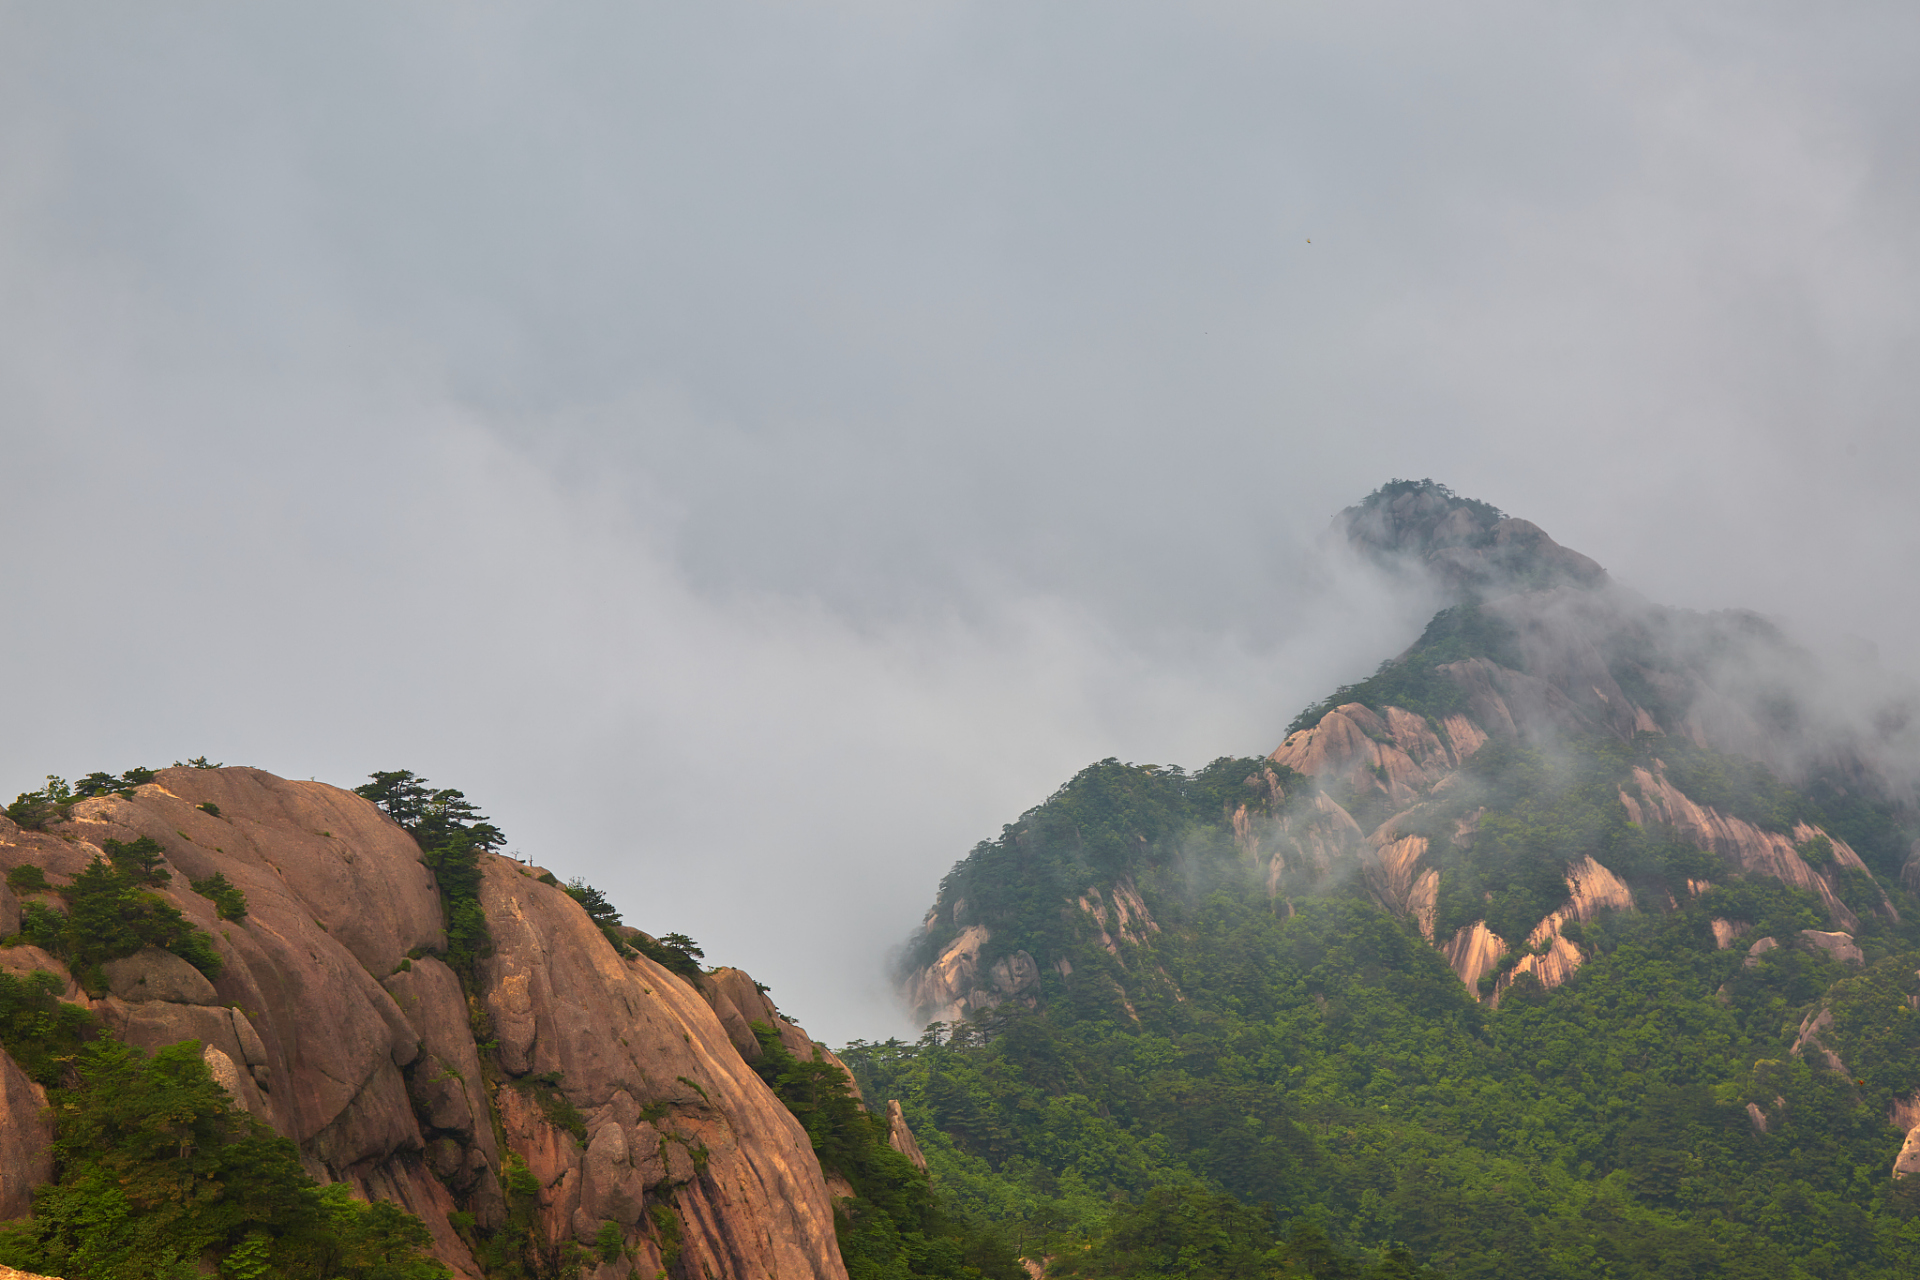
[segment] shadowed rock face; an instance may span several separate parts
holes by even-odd
[[[479,1273],[448,1215],[463,1207],[485,1226],[505,1220],[500,1174],[510,1151],[540,1179],[539,1216],[550,1242],[591,1239],[605,1221],[617,1222],[644,1275],[660,1270],[647,1205],[669,1200],[679,1216],[688,1275],[843,1278],[825,1184],[804,1131],[747,1065],[740,1045],[700,992],[644,958],[621,959],[575,901],[506,858],[484,857],[482,898],[496,945],[469,987],[429,953],[443,947],[442,903],[413,839],[361,797],[320,783],[288,781],[255,769],[169,769],[129,798],[88,799],[51,832],[24,832],[0,818],[0,872],[33,862],[58,883],[85,867],[106,840],[150,836],[161,844],[174,878],[158,891],[215,940],[226,969],[213,983],[168,953],[144,952],[107,966],[108,992],[90,1000],[55,958],[25,947],[0,952],[7,970],[48,969],[125,1040],[146,1048],[197,1038],[221,1081],[244,1106],[296,1142],[311,1173],[402,1204],[429,1224],[440,1256],[464,1276]],[[9,1060],[1,1063],[0,1198],[47,1177],[47,1130],[36,1127],[36,1090]],[[188,884],[219,871],[247,895],[246,918],[224,922]],[[783,1020],[783,1036],[811,1051],[804,1033]],[[584,1140],[571,1131],[560,1101],[584,1122]]]

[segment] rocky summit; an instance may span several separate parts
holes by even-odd
[[[149,1051],[191,1040],[232,1104],[296,1145],[298,1162],[314,1179],[405,1208],[429,1229],[432,1255],[463,1277],[484,1274],[470,1243],[522,1215],[536,1257],[593,1246],[584,1275],[801,1276],[837,1280],[846,1274],[834,1238],[834,1204],[805,1129],[748,1063],[764,1054],[752,1024],[771,1028],[789,1052],[811,1058],[817,1049],[743,973],[725,969],[690,978],[617,946],[549,873],[488,852],[477,858],[477,893],[491,942],[465,975],[448,966],[445,904],[417,840],[367,798],[246,768],[171,768],[121,793],[79,800],[39,832],[0,819],[0,869],[15,873],[0,894],[0,969],[11,975],[50,974],[60,1000],[90,1013],[118,1041]],[[105,961],[93,974],[21,938],[22,916],[58,901],[51,889],[144,839],[156,852],[151,889],[212,942],[216,977],[160,946]],[[25,1215],[33,1188],[53,1177],[53,1139],[44,1090],[10,1057],[0,1059],[0,1216]],[[244,916],[223,919],[215,900],[191,889],[219,876],[245,900]]]
[[[1651,603],[1537,526],[1428,481],[1395,481],[1336,517],[1332,533],[1365,563],[1442,606],[1414,642],[1295,717],[1266,758],[1224,757],[1195,772],[1109,760],[1092,766],[953,867],[897,973],[901,996],[936,1033],[912,1053],[854,1055],[854,1069],[877,1087],[909,1093],[905,1113],[1044,1199],[1048,1156],[1002,1127],[1066,1104],[1083,1072],[1104,1144],[1159,1172],[1101,1175],[1109,1189],[1187,1176],[1306,1221],[1391,1275],[1396,1246],[1445,1275],[1918,1275],[1920,1239],[1920,855],[1915,691],[1878,669],[1837,666],[1750,612],[1703,613]],[[946,1081],[962,1061],[983,1083],[964,1106]],[[1846,1242],[1812,1221],[1824,1213],[1854,1223]],[[1503,1099],[1504,1120],[1481,1112],[1474,1096]]]

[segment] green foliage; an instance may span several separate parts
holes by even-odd
[[[560,1072],[544,1072],[512,1080],[512,1086],[531,1097],[549,1122],[557,1128],[569,1133],[584,1147],[587,1140],[587,1130],[584,1116],[564,1093]]]
[[[56,775],[47,775],[45,787],[37,791],[22,793],[5,810],[7,817],[25,830],[43,830],[50,824],[66,820],[71,806],[82,799],[110,795],[132,797],[138,786],[152,781],[156,775],[154,770],[137,767],[126,770],[118,777],[99,771],[88,774],[72,785]]]
[[[218,917],[225,920],[241,920],[247,915],[247,903],[244,893],[227,879],[222,872],[217,871],[211,876],[190,881],[192,890],[215,904]]]
[[[1794,845],[1797,854],[1810,866],[1818,868],[1828,866],[1834,863],[1836,857],[1831,839],[1823,834],[1817,834]]]
[[[1776,882],[1733,880],[1668,913],[1601,916],[1580,931],[1588,962],[1563,988],[1512,987],[1496,1010],[1475,1003],[1432,948],[1406,924],[1344,896],[1296,901],[1291,917],[1227,892],[1206,899],[1140,959],[1164,967],[1186,999],[1138,1006],[1140,1019],[1093,1015],[1081,1002],[1054,999],[1037,1012],[1005,1007],[912,1044],[852,1045],[842,1052],[870,1097],[900,1097],[928,1157],[939,1193],[961,1212],[1083,1276],[1264,1274],[1413,1275],[1415,1256],[1447,1275],[1636,1280],[1673,1275],[1909,1278],[1920,1222],[1887,1178],[1901,1134],[1884,1123],[1892,1101],[1920,1087],[1919,930],[1881,934],[1887,954],[1863,972],[1806,948],[1783,946],[1746,967],[1744,949],[1718,951],[1707,921],[1724,914],[1790,938],[1816,900]],[[1814,1001],[1835,1014],[1825,1039],[1866,1084],[1857,1086],[1792,1058],[1787,1048]],[[1323,1229],[1320,1261],[1287,1255],[1286,1217]],[[1225,1207],[1221,1191],[1242,1205],[1272,1204],[1278,1218]],[[1772,1132],[1756,1133],[1746,1103],[1764,1107]]]
[[[648,1207],[648,1216],[654,1228],[656,1242],[659,1246],[663,1270],[670,1270],[678,1261],[683,1247],[681,1223],[672,1205],[666,1202],[656,1202]]]
[[[73,784],[72,792],[75,799],[112,795],[131,797],[138,786],[153,781],[156,775],[155,771],[141,767],[136,767],[126,771],[117,778],[112,775],[97,771],[89,774]]]
[[[865,1111],[852,1095],[847,1077],[838,1066],[818,1055],[806,1062],[791,1054],[772,1027],[758,1022],[752,1026],[763,1052],[754,1068],[805,1128],[824,1171],[842,1176],[854,1189],[854,1199],[836,1218],[837,1233],[850,1280],[902,1280],[910,1276],[1019,1280],[1026,1274],[1009,1248],[996,1237],[944,1212],[935,1201],[927,1178],[889,1144],[886,1123]]]
[[[155,886],[171,882],[171,873],[161,865],[166,852],[158,841],[149,836],[141,836],[130,842],[107,838],[102,845],[110,861],[128,883]]]
[[[182,957],[211,978],[221,973],[224,963],[210,936],[193,926],[175,907],[143,886],[167,875],[150,852],[141,849],[144,840],[118,846],[122,860],[118,865],[97,857],[58,892],[69,910],[63,914],[35,901],[23,905],[22,933],[26,940],[64,958],[82,975],[105,961],[129,955],[148,945],[162,948]]]
[[[22,904],[22,925],[21,938],[30,944],[57,955],[65,949],[67,916],[42,903],[29,902]]]
[[[703,973],[701,962],[705,953],[692,939],[683,934],[670,933],[657,940],[643,933],[634,938],[632,946],[649,959],[692,982],[697,980]]]
[[[1743,819],[1767,831],[1785,832],[1797,821],[1818,821],[1818,811],[1805,797],[1777,779],[1763,764],[1672,739],[1662,740],[1658,749],[1671,781],[1693,801]]]
[[[394,821],[413,835],[423,852],[422,861],[433,871],[442,897],[447,937],[446,963],[464,978],[470,976],[476,960],[492,954],[492,937],[479,898],[480,854],[497,851],[505,842],[504,834],[476,810],[460,791],[452,789],[430,790],[425,781],[408,770],[375,772],[368,783],[354,789],[355,793],[374,802]]]
[[[9,889],[20,895],[48,891],[51,887],[47,879],[43,868],[33,864],[22,864],[9,870],[6,877],[6,883]]]
[[[55,775],[47,775],[45,787],[36,791],[21,793],[5,810],[6,816],[24,830],[44,830],[49,824],[66,820],[67,811],[78,798],[69,784]]]
[[[509,1153],[504,1174],[505,1189],[510,1195],[522,1197],[536,1197],[541,1189],[540,1182],[517,1153]]]
[[[33,1218],[0,1228],[0,1262],[34,1271],[100,1280],[196,1276],[203,1261],[217,1261],[229,1277],[268,1275],[300,1280],[439,1280],[451,1274],[429,1255],[430,1237],[422,1223],[389,1204],[366,1205],[353,1201],[343,1185],[321,1189],[304,1173],[294,1144],[232,1105],[230,1097],[211,1079],[195,1040],[158,1050],[150,1057],[106,1037],[81,1048],[72,1060],[73,1085],[52,1091],[59,1181],[36,1192]]]
[[[205,801],[196,806],[197,809],[210,815],[217,817],[221,816],[221,812],[218,805],[212,801]]]
[[[65,1065],[97,1031],[92,1016],[77,1006],[59,1000],[63,984],[52,974],[40,972],[24,976],[0,973],[0,1044],[30,1078],[46,1087],[61,1083]]]
[[[224,964],[210,937],[189,923],[176,907],[141,887],[155,871],[136,856],[119,866],[97,857],[60,892],[69,909],[59,952],[79,970],[153,946],[175,953],[212,978],[220,974]]]
[[[1088,767],[992,841],[983,842],[940,883],[941,914],[902,962],[909,967],[927,964],[966,924],[985,923],[991,931],[991,952],[981,955],[983,965],[1022,948],[1036,954],[1072,954],[1082,924],[1060,909],[1094,884],[1163,871],[1187,893],[1221,876],[1239,876],[1240,868],[1232,843],[1231,816],[1243,805],[1256,817],[1269,813],[1276,790],[1295,786],[1293,772],[1263,759],[1222,757],[1190,776],[1179,767],[1129,764],[1110,758]],[[954,919],[954,903],[966,902],[966,921]]]
[[[496,851],[506,843],[503,835],[456,789],[430,789],[425,780],[408,770],[377,772],[370,775],[372,781],[354,789],[355,793],[376,803],[394,821],[414,835],[423,848],[431,848],[456,834],[464,834],[473,846],[483,851]]]
[[[589,917],[616,950],[623,958],[635,954],[635,949],[620,932],[621,914],[601,892],[577,876],[560,887],[583,906]]]
[[[594,1249],[601,1261],[607,1263],[612,1263],[620,1257],[624,1247],[623,1235],[619,1223],[611,1221],[603,1221],[594,1238]]]

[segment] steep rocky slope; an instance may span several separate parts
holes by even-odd
[[[1605,912],[1670,911],[1736,882],[1775,881],[1816,897],[1826,926],[1745,945],[1846,948],[1866,921],[1900,922],[1892,891],[1920,881],[1912,797],[1913,701],[1887,698],[1872,717],[1855,717],[1823,700],[1836,682],[1807,654],[1752,614],[1703,615],[1655,606],[1615,583],[1595,561],[1557,544],[1540,528],[1427,483],[1395,483],[1337,519],[1336,528],[1361,554],[1441,595],[1447,606],[1408,650],[1300,717],[1265,763],[1219,761],[1245,783],[1223,814],[1237,856],[1205,873],[1259,894],[1283,912],[1300,896],[1355,891],[1412,922],[1470,990],[1493,1006],[1521,982],[1549,991],[1566,983],[1588,959],[1580,927]],[[1154,957],[1155,916],[1135,885],[1132,868],[1172,857],[1192,892],[1201,858],[1190,850],[1152,852],[1151,820],[1138,817],[1129,837],[1099,853],[1078,829],[1051,843],[1024,822],[956,868],[907,953],[900,990],[920,1020],[952,1021],[1014,1001],[1032,1006],[1092,981],[1111,983],[1119,1012],[1131,1018],[1148,987],[1183,996]],[[1713,921],[1722,949],[1754,922],[1730,917]],[[1916,1133],[1895,1172],[1908,1173],[1920,1144]],[[1889,1120],[1910,1128],[1903,1102]]]
[[[111,841],[157,840],[172,879],[154,889],[212,937],[225,966],[212,981],[180,957],[153,948],[103,966],[106,987],[90,995],[58,959],[28,944],[0,948],[0,969],[54,972],[67,994],[130,1043],[149,1048],[197,1038],[215,1078],[249,1111],[295,1142],[311,1174],[405,1206],[430,1226],[438,1255],[464,1277],[480,1275],[464,1232],[502,1223],[519,1167],[532,1177],[537,1244],[554,1258],[565,1240],[587,1245],[615,1223],[623,1256],[608,1264],[589,1254],[588,1276],[663,1273],[662,1251],[677,1252],[675,1275],[844,1278],[828,1189],[805,1131],[750,1067],[752,1020],[771,1022],[794,1053],[811,1055],[812,1042],[777,1014],[746,975],[724,970],[705,980],[709,994],[642,956],[622,958],[577,902],[538,869],[483,853],[479,894],[493,941],[467,985],[435,955],[446,947],[442,898],[413,838],[362,797],[321,783],[289,781],[255,769],[172,768],[127,795],[81,800],[66,820],[32,832],[0,818],[0,872],[37,865],[55,886],[83,871]],[[17,1216],[49,1168],[39,1088],[0,1058],[0,1215]],[[225,920],[190,884],[219,873],[246,895],[245,917]],[[0,935],[17,935],[25,901],[48,898],[0,887]]]

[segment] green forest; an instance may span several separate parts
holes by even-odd
[[[916,1042],[857,1043],[842,1051],[869,1098],[901,1098],[950,1213],[998,1233],[1057,1276],[1880,1277],[1920,1277],[1920,1187],[1888,1176],[1903,1136],[1888,1120],[1891,1102],[1920,1088],[1920,903],[1892,888],[1884,911],[1872,881],[1840,887],[1862,910],[1858,966],[1795,942],[1801,928],[1833,928],[1814,894],[1735,875],[1709,854],[1628,824],[1617,786],[1655,745],[1594,739],[1551,754],[1510,746],[1475,756],[1473,798],[1488,836],[1446,864],[1458,891],[1438,905],[1445,927],[1488,914],[1514,938],[1565,898],[1564,866],[1586,852],[1613,866],[1654,909],[1606,914],[1567,931],[1588,959],[1569,983],[1549,992],[1525,977],[1496,1004],[1475,999],[1410,922],[1381,910],[1352,879],[1297,886],[1270,900],[1231,839],[1231,810],[1272,804],[1258,761],[1224,760],[1196,773],[1102,761],[954,868],[941,895],[993,930],[989,960],[1020,947],[1043,959],[1034,1007],[1012,1000],[959,1025],[934,1025]],[[1752,763],[1661,743],[1674,777],[1776,830],[1799,818],[1820,821],[1875,863],[1904,850],[1896,812],[1785,786]],[[1105,953],[1071,894],[1126,876],[1162,930]],[[1804,1018],[1823,1008],[1834,1021],[1820,1036],[1849,1073],[1789,1052]],[[1717,948],[1713,917],[1753,925],[1736,947]],[[915,964],[956,932],[949,919],[906,960]],[[1747,943],[1769,934],[1785,944],[1749,958]],[[1715,881],[1704,895],[1685,892],[1688,876]]]

